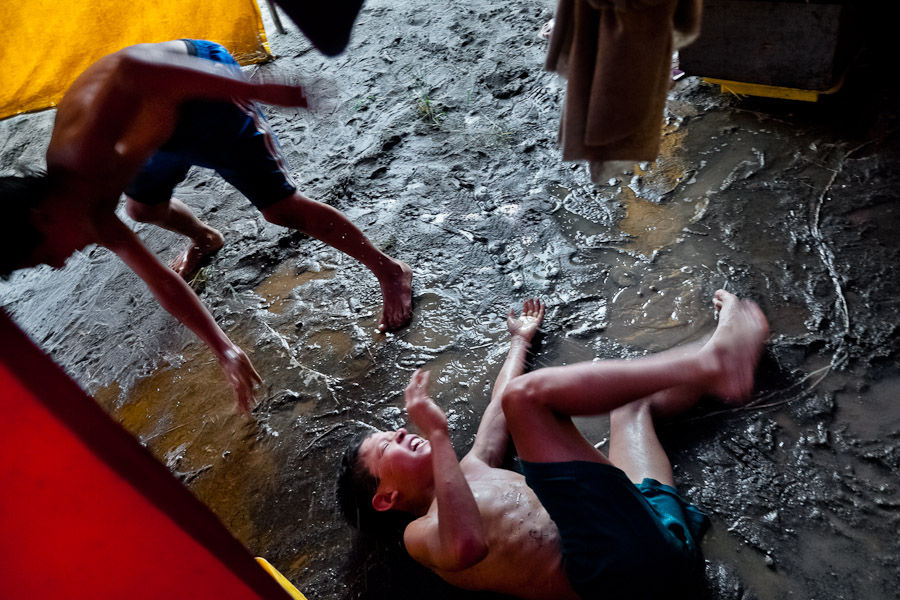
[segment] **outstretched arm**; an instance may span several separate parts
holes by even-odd
[[[277,105],[307,107],[307,99],[301,87],[277,82],[249,81],[239,68],[191,56],[182,41],[131,46],[102,58],[88,68],[72,85],[59,105],[54,133],[48,153],[48,167],[52,162],[78,173],[93,173],[99,169],[95,162],[117,164],[129,177],[171,136],[176,124],[179,106],[187,100],[254,100]]]
[[[467,456],[475,457],[493,467],[499,466],[503,461],[509,438],[509,433],[501,405],[501,398],[506,387],[511,380],[524,373],[527,354],[533,338],[542,322],[545,311],[545,304],[537,299],[525,300],[521,316],[517,318],[512,307],[506,320],[511,335],[510,348],[506,359],[497,377],[492,393],[491,400],[483,416],[472,448]]]
[[[488,550],[482,519],[473,495],[460,466],[450,440],[445,415],[426,394],[430,375],[427,371],[417,370],[413,375],[405,391],[406,407],[411,421],[416,424],[429,441],[431,450],[437,511],[430,510],[425,516],[411,523],[404,532],[404,544],[412,557],[430,568],[449,571],[461,570],[470,567],[483,559]]]
[[[168,44],[140,44],[120,50],[121,58],[115,74],[118,85],[124,89],[143,94],[162,96],[175,103],[193,99],[208,100],[228,100],[237,98],[284,106],[306,107],[308,101],[302,87],[282,83],[248,80],[237,67],[195,57],[185,53],[170,51]]]
[[[253,387],[262,381],[245,353],[232,342],[218,326],[192,289],[172,270],[163,265],[140,241],[134,233],[111,212],[97,223],[97,232],[99,243],[113,251],[144,281],[163,307],[202,339],[210,348],[216,356],[236,394],[238,407],[241,412],[249,412],[254,402]]]

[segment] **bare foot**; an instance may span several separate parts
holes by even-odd
[[[404,262],[397,260],[400,269],[393,276],[380,281],[381,289],[384,303],[382,317],[378,327],[379,331],[390,331],[398,329],[408,324],[412,317],[412,306],[411,285],[413,273],[410,267]]]
[[[220,250],[224,244],[224,238],[220,232],[216,230],[212,230],[213,233],[209,234],[202,244],[195,241],[181,252],[171,264],[171,268],[184,279],[189,281],[201,264],[208,258]]]
[[[539,31],[538,36],[542,39],[546,40],[550,38],[552,34],[555,24],[555,19],[551,19],[543,25]]]
[[[715,293],[713,303],[719,313],[719,322],[715,332],[707,343],[700,351],[706,358],[716,374],[708,391],[730,405],[737,406],[745,404],[750,398],[753,387],[755,369],[769,334],[768,322],[756,303],[749,300],[742,300],[723,290],[719,290]]]

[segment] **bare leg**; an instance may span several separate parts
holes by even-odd
[[[411,285],[413,272],[406,263],[392,258],[377,249],[365,235],[339,211],[326,204],[311,200],[298,193],[294,194],[262,210],[263,216],[270,222],[299,230],[349,255],[370,269],[379,281],[383,297],[384,307],[379,329],[383,331],[397,329],[407,324],[412,318]]]
[[[670,462],[656,434],[655,422],[679,416],[694,406],[705,392],[704,385],[683,385],[665,390],[613,410],[610,416],[610,460],[627,474],[631,481],[638,483],[646,477],[674,487],[675,483]],[[717,384],[721,394],[735,394],[725,399],[732,403],[747,398],[752,387],[752,374],[768,332],[767,324],[755,304],[739,300],[732,295],[720,290],[715,294],[714,304],[719,314],[719,326],[710,340],[697,353],[726,346],[731,348],[725,361],[731,364],[724,384]],[[749,336],[741,358],[735,355],[735,349],[729,345],[729,339],[742,334]],[[748,370],[750,379],[747,384]]]
[[[610,435],[609,458],[612,463],[624,471],[631,481],[639,483],[645,478],[651,478],[671,486],[675,485],[671,464],[657,436],[655,422],[677,416],[695,405],[702,395],[699,387],[681,386],[663,391],[646,398],[621,406],[610,413]]]
[[[126,200],[126,210],[129,216],[136,221],[153,224],[191,238],[191,244],[183,250],[170,266],[183,278],[188,279],[205,258],[217,252],[224,245],[224,238],[220,232],[199,220],[183,202],[173,197],[166,203],[149,205],[140,203],[129,197]]]
[[[674,486],[674,480],[671,464],[656,434],[652,412],[648,401],[640,400],[616,409],[610,414],[610,435],[609,458],[614,465],[623,470],[632,482],[639,483],[645,478],[652,478],[664,484]]]
[[[560,462],[578,460],[608,463],[608,459],[583,437],[571,421],[571,416],[603,414],[668,389],[689,388],[713,377],[714,371],[707,371],[706,365],[697,359],[698,352],[691,353],[678,349],[649,357],[628,361],[616,360],[541,369],[515,379],[508,387],[503,399],[504,412],[520,458],[532,462]]]
[[[671,464],[658,438],[655,428],[655,423],[677,417],[693,407],[704,394],[704,386],[683,385],[658,392],[650,396],[614,409],[610,414],[610,432],[609,459],[614,465],[623,470],[632,482],[639,483],[645,478],[652,478],[666,485],[675,486]],[[697,351],[696,347],[692,347],[691,351]]]
[[[636,400],[647,399],[648,409],[664,415],[687,409],[701,395],[715,395],[734,401],[747,400],[752,390],[754,369],[768,334],[767,322],[757,306],[720,290],[715,294],[714,303],[720,311],[720,320],[716,331],[707,344],[695,352],[676,349],[648,357],[627,361],[617,360],[542,369],[515,379],[508,387],[503,399],[503,407],[519,454],[525,460],[536,462],[579,460],[608,461],[605,457],[582,438],[570,420],[570,416],[607,413]]]

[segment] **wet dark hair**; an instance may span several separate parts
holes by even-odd
[[[360,460],[360,452],[363,442],[374,432],[368,431],[361,431],[353,437],[342,458],[337,487],[337,494],[340,510],[349,523],[360,529],[364,529],[363,523],[374,518],[373,513],[377,513],[371,503],[380,482]]]
[[[13,271],[26,265],[34,250],[42,244],[44,237],[32,223],[31,210],[41,204],[50,192],[52,185],[51,179],[43,172],[36,172],[21,176],[8,176],[0,177],[0,238],[0,277],[6,278]]]
[[[356,434],[351,440],[342,458],[337,485],[337,498],[340,510],[347,521],[361,531],[382,536],[395,535],[402,531],[412,519],[412,515],[398,510],[378,511],[372,506],[372,500],[376,493],[380,481],[368,469],[360,459],[360,452],[363,442],[375,432],[369,428]]]

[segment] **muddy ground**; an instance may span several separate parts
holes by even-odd
[[[683,494],[709,512],[713,525],[703,541],[707,574],[703,598],[895,598],[900,585],[900,370],[897,365],[900,156],[896,91],[886,85],[878,52],[864,52],[840,93],[817,104],[731,98],[691,76],[678,82],[670,95],[661,158],[596,188],[582,166],[562,163],[554,140],[563,88],[556,76],[541,71],[546,45],[535,33],[553,12],[550,1],[368,1],[346,52],[334,60],[323,57],[289,24],[284,36],[267,26],[277,60],[248,72],[314,80],[337,95],[316,116],[294,110],[266,109],[303,191],[342,210],[380,246],[414,267],[415,320],[395,336],[376,333],[381,294],[368,270],[329,247],[271,224],[221,179],[198,169],[176,193],[226,236],[227,245],[193,284],[220,324],[250,355],[264,379],[254,420],[240,418],[211,353],[155,303],[142,283],[108,251],[92,248],[73,257],[59,273],[42,266],[0,283],[3,304],[23,329],[200,497],[254,554],[265,556],[310,598],[483,597],[451,589],[404,557],[401,547],[361,538],[335,512],[333,480],[346,439],[365,423],[389,429],[403,424],[402,390],[411,372],[420,365],[433,370],[433,395],[448,412],[456,448],[467,450],[506,350],[503,316],[510,305],[537,294],[549,303],[543,341],[532,358],[533,367],[640,354],[699,339],[715,325],[709,296],[720,287],[757,300],[769,317],[773,333],[752,405],[732,411],[711,403],[662,431]],[[21,165],[40,166],[54,115],[47,112],[0,121],[0,172],[12,173]],[[174,235],[146,225],[134,228],[167,261],[183,243]],[[579,423],[595,442],[606,437],[605,419]]]

